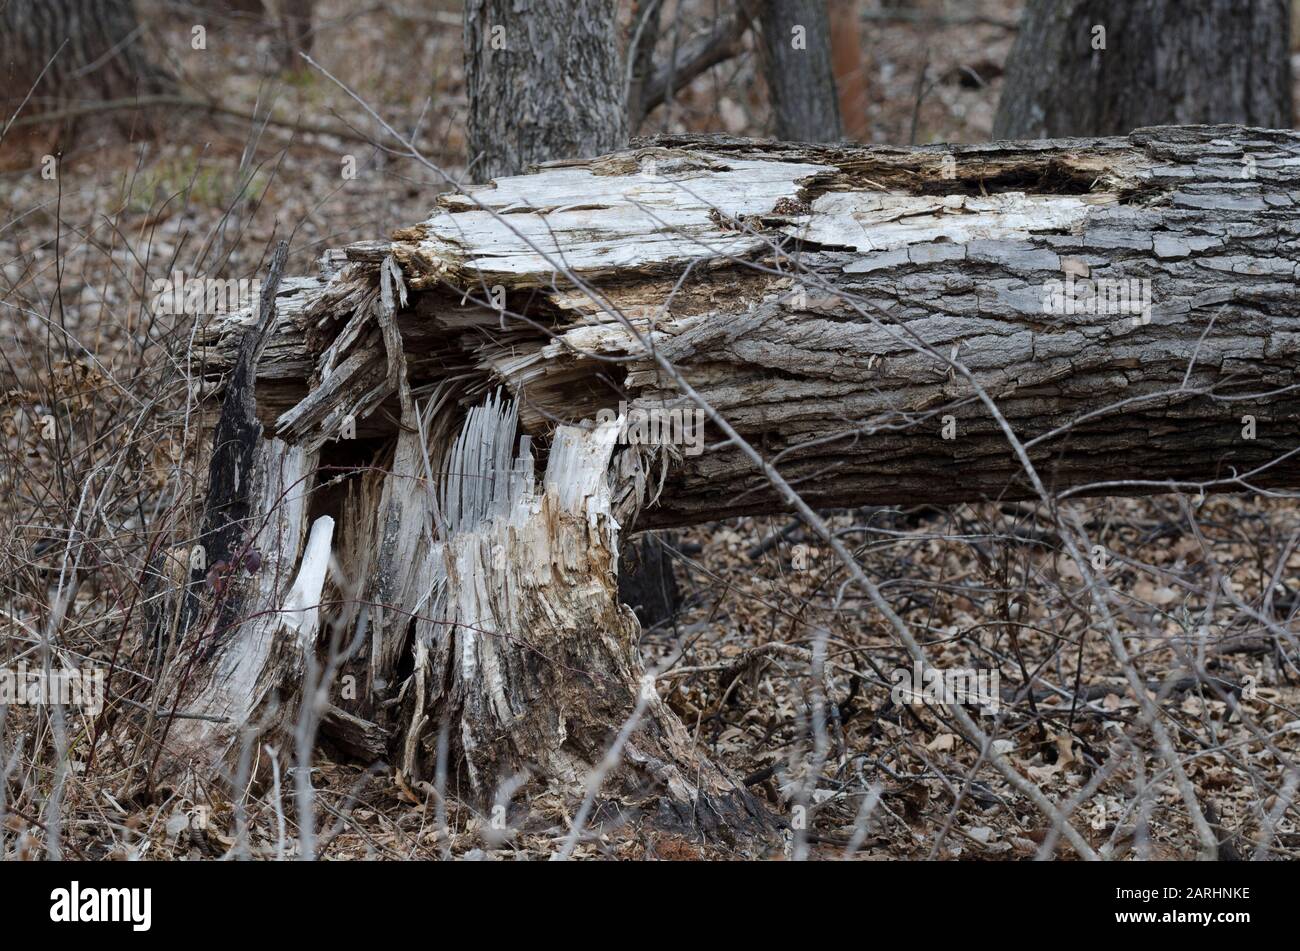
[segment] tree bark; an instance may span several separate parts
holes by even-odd
[[[759,9],[765,52],[765,75],[773,108],[776,137],[784,140],[806,142],[834,142],[842,137],[838,97],[833,73],[826,0],[763,0]]]
[[[120,99],[172,92],[173,78],[143,55],[141,30],[131,0],[13,0],[0,6],[0,74],[6,122],[30,92],[38,106],[33,112],[46,111],[71,100]]]
[[[1292,124],[1292,77],[1287,45],[1290,17],[1287,0],[1192,0],[1029,0],[1009,62],[994,128],[994,137],[1012,139],[1125,134],[1136,128],[1168,124],[1231,123],[1270,128],[1289,128]]]
[[[466,78],[469,102],[468,116],[471,175],[478,180],[520,173],[532,163],[598,154],[623,146],[627,139],[625,83],[617,29],[617,5],[603,0],[535,0],[523,6],[510,0],[467,0],[465,7]]]
[[[975,387],[989,394],[1052,492],[1127,494],[1300,485],[1300,302],[1295,204],[1300,193],[1300,134],[1201,127],[1151,129],[1122,138],[915,148],[835,148],[685,136],[444,197],[432,218],[393,237],[327,254],[319,277],[286,281],[257,376],[258,414],[279,439],[320,455],[331,476],[355,466],[347,501],[312,506],[339,524],[338,544],[371,591],[361,611],[383,610],[364,651],[373,696],[341,709],[393,738],[393,759],[409,778],[432,776],[440,736],[446,738],[466,788],[488,802],[522,773],[574,787],[629,721],[624,760],[608,776],[620,801],[646,802],[667,819],[706,812],[717,823],[762,824],[737,781],[692,750],[674,716],[643,686],[634,618],[616,597],[617,537],[629,528],[666,527],[786,508],[760,472],[709,424],[701,433],[687,424],[640,443],[617,421],[695,408],[672,375],[674,369],[815,506],[940,503],[1034,497],[1014,451]],[[201,329],[193,366],[219,387],[247,314]],[[335,441],[343,417],[356,419],[356,439]],[[400,503],[377,502],[376,477]]]

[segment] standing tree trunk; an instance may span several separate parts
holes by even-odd
[[[665,0],[638,0],[633,3],[627,54],[629,62],[626,106],[628,133],[634,136],[647,112],[647,91],[654,74],[654,51],[660,32],[660,20]]]
[[[866,60],[863,52],[857,0],[830,0],[830,41],[835,85],[838,91],[838,104],[846,138],[859,142],[866,138],[869,131],[868,110],[870,103]]]
[[[1145,126],[1230,123],[1269,128],[1289,128],[1292,124],[1292,80],[1288,50],[1290,15],[1287,0],[1029,0],[1011,56],[994,128],[994,138],[1014,139],[1123,134]]]
[[[759,10],[765,50],[765,75],[774,112],[776,137],[783,140],[807,142],[837,142],[842,136],[838,99],[833,71],[826,0],[764,0]]]
[[[464,18],[471,177],[480,181],[521,172],[530,164],[564,158],[588,157],[620,148],[627,140],[625,82],[617,30],[617,4],[604,0],[531,0],[527,5],[508,0],[466,0]]]
[[[636,412],[690,409],[662,357],[813,505],[919,504],[1034,497],[1004,432],[973,389],[989,393],[1051,491],[1120,494],[1299,486],[1300,346],[1293,196],[1300,185],[1300,136],[1287,132],[1164,128],[1115,139],[894,149],[812,147],[690,136],[441,197],[435,215],[383,245],[367,242],[328,256],[321,278],[286,280],[278,319],[256,371],[257,413],[278,440],[310,454],[336,434],[339,416],[356,417],[358,438],[399,434],[396,457],[371,438],[352,441],[347,502],[318,499],[305,514],[335,519],[341,563],[358,572],[372,640],[363,652],[376,697],[367,707],[339,698],[351,735],[391,736],[386,752],[412,782],[430,778],[445,748],[466,794],[488,804],[525,772],[573,790],[618,747],[620,763],[605,774],[620,800],[646,801],[671,822],[759,822],[744,789],[699,752],[639,666],[635,620],[617,596],[618,534],[633,528],[693,525],[733,513],[785,512],[786,504],[749,459],[711,430],[696,455],[680,445],[627,440],[609,430],[623,400]],[[238,313],[201,332],[192,365],[216,382],[226,377],[250,317]],[[253,626],[243,639],[254,667],[232,664],[245,684],[283,683],[282,664]],[[511,314],[495,308],[481,288],[504,285]],[[655,156],[659,182],[648,188],[642,160]],[[338,482],[341,458],[334,456],[318,481]],[[188,709],[228,709],[221,696]],[[429,394],[415,413],[411,393]]]
[[[277,46],[280,65],[286,70],[305,69],[307,65],[298,53],[311,53],[314,36],[312,19],[315,0],[281,0],[279,17]]]
[[[2,90],[5,122],[31,90],[36,113],[72,101],[115,100],[172,91],[173,78],[143,55],[142,34],[131,0],[10,0],[0,6],[0,86]]]

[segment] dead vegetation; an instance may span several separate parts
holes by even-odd
[[[310,70],[270,79],[255,66],[261,40],[235,28],[216,35],[209,60],[175,52],[163,58],[194,91],[219,85],[221,103],[274,122],[180,114],[159,140],[137,144],[87,125],[61,157],[57,180],[39,177],[40,138],[0,144],[6,186],[0,212],[0,398],[0,662],[99,664],[113,669],[105,714],[80,718],[9,706],[0,725],[0,854],[15,856],[253,858],[611,857],[672,859],[742,855],[726,838],[676,833],[585,800],[581,783],[518,789],[500,816],[449,785],[434,742],[428,775],[412,782],[400,768],[357,765],[374,742],[338,726],[294,722],[274,750],[255,740],[235,747],[228,784],[173,783],[117,726],[167,718],[155,678],[204,655],[205,644],[166,651],[152,635],[187,575],[207,483],[204,410],[179,335],[206,332],[149,308],[151,282],[181,268],[188,276],[264,277],[275,238],[292,237],[288,274],[310,274],[323,250],[389,234],[426,212],[446,186],[420,164],[365,143],[383,131],[336,86]],[[893,703],[890,673],[912,663],[885,617],[816,533],[778,517],[734,518],[665,535],[687,597],[676,619],[640,633],[636,647],[693,746],[731,772],[784,824],[755,855],[993,858],[1080,854],[1029,794],[988,765],[992,751],[1052,801],[1068,806],[1084,843],[1102,857],[1188,858],[1208,848],[1178,771],[1184,772],[1219,857],[1295,858],[1300,852],[1295,800],[1300,697],[1294,637],[1300,608],[1300,518],[1290,498],[1183,494],[1128,500],[855,507],[826,514],[826,523],[939,667],[998,668],[1005,702],[987,750],[944,707]],[[459,27],[426,3],[385,16],[322,2],[314,55],[445,169],[463,161]],[[903,23],[874,36],[871,138],[907,142],[920,73],[919,140],[981,140],[990,128],[1004,29],[995,23],[938,30],[923,65]],[[764,109],[744,55],[648,118],[642,132],[763,134]],[[1063,530],[1100,546],[1104,599],[1067,553]],[[285,366],[282,398],[258,404],[268,423],[299,403],[311,367]],[[1077,193],[1080,170],[1048,166],[1037,180],[1058,195]],[[157,21],[160,46],[181,51],[187,20],[174,12]],[[401,61],[435,64],[429,87],[413,94]],[[376,444],[402,420],[399,412],[357,435]],[[1110,615],[1131,663],[1121,663],[1103,629]],[[1157,709],[1179,769],[1143,714]],[[1011,3],[977,4],[988,18],[1012,18]],[[349,672],[304,669],[307,688]],[[333,580],[323,600],[347,602],[346,578]],[[326,490],[376,494],[375,482],[346,487],[342,477]],[[419,342],[413,321],[398,321],[403,337]],[[358,176],[339,175],[350,156]]]

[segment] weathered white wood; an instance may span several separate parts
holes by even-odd
[[[693,751],[686,731],[646,680],[637,649],[639,629],[635,617],[617,598],[618,524],[614,517],[609,473],[619,429],[618,421],[587,428],[564,425],[555,432],[544,477],[535,482],[530,438],[523,436],[514,450],[518,415],[510,403],[494,397],[471,410],[443,471],[440,513],[440,556],[432,613],[438,621],[416,649],[415,696],[427,706],[410,711],[402,767],[414,778],[431,774],[424,732],[448,716],[469,787],[487,800],[517,775],[540,775],[551,783],[577,791],[601,761],[614,733],[634,715],[637,726],[611,779],[625,802],[651,801],[671,821],[687,824],[694,809],[708,822],[756,819],[752,802],[736,781]],[[430,685],[450,680],[447,691],[430,691]]]
[[[332,535],[332,518],[322,516],[313,528],[313,543],[299,565],[299,552],[303,549],[315,455],[276,439],[266,439],[258,446],[249,491],[253,498],[249,548],[260,560],[251,576],[238,569],[228,583],[245,586],[237,625],[228,631],[193,629],[164,681],[174,685],[176,691],[158,710],[163,723],[173,710],[185,714],[166,730],[164,769],[169,774],[191,769],[202,779],[226,773],[239,753],[244,731],[255,725],[270,734],[291,723],[310,639]]]
[[[492,185],[441,198],[441,209],[425,223],[399,233],[392,251],[417,289],[445,279],[468,286],[545,287],[565,280],[556,274],[558,261],[579,276],[612,275],[620,269],[651,270],[709,257],[744,256],[763,247],[763,237],[739,230],[736,223],[752,216],[771,215],[783,200],[793,203],[802,183],[830,167],[805,163],[732,159],[673,150],[646,149],[582,166],[546,165],[546,175],[501,179]]]
[[[284,600],[281,610],[282,624],[296,632],[300,648],[306,649],[319,629],[321,597],[331,557],[331,544],[334,528],[334,519],[327,515],[318,518],[313,522],[297,576]]]
[[[1082,224],[1094,206],[1115,202],[1115,196],[1027,195],[1018,191],[979,198],[959,195],[937,196],[915,196],[904,193],[841,192],[822,195],[813,200],[810,213],[781,228],[781,232],[804,241],[859,251],[884,251],[920,244],[947,242],[960,246],[975,240],[1023,240],[1038,232],[1070,231]]]

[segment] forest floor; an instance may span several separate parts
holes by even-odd
[[[445,185],[422,164],[372,145],[380,130],[347,89],[420,145],[428,159],[455,177],[466,164],[462,48],[457,4],[424,0],[357,9],[342,0],[319,0],[314,56],[339,82],[310,67],[282,75],[266,66],[269,38],[249,20],[211,20],[205,50],[191,49],[191,20],[161,0],[144,0],[152,50],[182,80],[183,94],[241,113],[165,110],[152,137],[93,116],[70,130],[26,129],[0,146],[0,572],[0,660],[15,660],[48,628],[76,656],[106,661],[137,633],[129,603],[147,562],[192,507],[200,466],[184,425],[185,383],[172,360],[181,327],[148,312],[146,288],[171,272],[240,278],[262,274],[275,239],[292,238],[288,274],[311,273],[320,252],[422,220]],[[909,664],[879,618],[845,582],[844,570],[801,531],[770,519],[734,519],[667,537],[685,599],[677,618],[643,633],[646,663],[664,665],[665,697],[711,756],[752,785],[776,815],[807,793],[812,855],[878,858],[1031,858],[1044,843],[1045,821],[969,746],[941,707],[894,703],[889,673]],[[1021,773],[1062,803],[1087,790],[1078,814],[1093,846],[1114,857],[1192,858],[1198,849],[1186,809],[1092,614],[1080,606],[1081,582],[1040,506],[990,504],[944,509],[835,512],[831,521],[944,665],[999,669],[1004,692],[1016,693],[1033,670],[1035,695],[1011,697],[984,723]],[[1300,829],[1284,808],[1296,791],[1283,762],[1300,753],[1300,687],[1294,646],[1279,650],[1260,617],[1295,633],[1300,612],[1300,506],[1286,499],[1161,497],[1072,503],[1091,537],[1106,548],[1105,574],[1123,604],[1117,622],[1153,701],[1163,710],[1200,803],[1227,850],[1249,858],[1267,827],[1273,834],[1261,856],[1300,858]],[[864,22],[872,143],[987,140],[1020,5],[1016,0],[917,1],[913,7],[940,20]],[[322,858],[547,857],[565,839],[575,803],[539,794],[508,843],[492,840],[481,817],[451,801],[444,825],[431,803],[392,778],[324,758],[315,769]],[[70,775],[61,776],[64,851],[95,858],[220,857],[235,844],[236,807],[224,797],[120,802],[108,764],[87,762],[81,733]],[[765,94],[753,49],[699,79],[638,130],[770,135]],[[35,856],[45,849],[50,829],[35,820],[59,773],[44,729],[13,749],[24,723],[12,712],[0,740],[9,807],[0,847]],[[728,846],[665,835],[633,821],[578,847],[582,857],[731,857]],[[248,851],[261,858],[293,851],[292,812],[259,789],[247,801]],[[810,778],[808,710],[814,685],[830,699],[829,747]],[[682,0],[678,19],[688,36],[714,21],[710,0]],[[1238,701],[1188,675],[1189,652],[1225,683],[1252,686]],[[50,444],[30,422],[54,410],[68,423],[71,444]],[[813,685],[807,655],[820,642],[828,663],[822,684]],[[62,149],[56,179],[41,176],[41,156]],[[51,606],[50,591],[71,577],[71,599]],[[788,855],[789,835],[763,853]],[[989,22],[944,22],[960,14]]]

